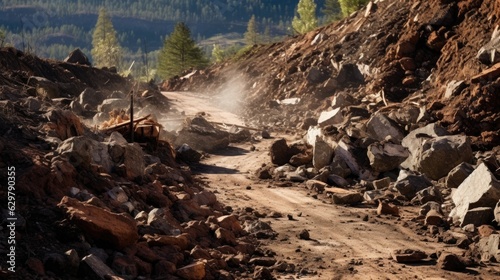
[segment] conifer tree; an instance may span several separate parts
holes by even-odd
[[[247,30],[244,35],[245,40],[247,45],[254,45],[258,43],[259,39],[259,35],[258,35],[256,22],[255,15],[252,15],[247,25]]]
[[[322,9],[321,10],[327,22],[332,22],[332,21],[340,19],[342,14],[340,6],[339,0],[326,0]]]
[[[92,43],[93,47],[91,51],[92,56],[95,67],[109,67],[114,66],[119,67],[121,62],[122,56],[122,50],[120,46],[118,41],[116,32],[113,26],[110,18],[107,14],[105,9],[101,7],[98,18],[93,34],[93,38]]]
[[[339,1],[343,16],[345,17],[356,11],[365,5],[369,0],[339,0]]]
[[[173,32],[165,39],[164,44],[159,53],[158,60],[158,73],[161,78],[170,78],[183,72],[183,71],[193,67],[201,67],[206,65],[207,61],[201,49],[195,45],[195,41],[191,38],[191,34],[190,30],[185,23],[180,22],[175,27]]]
[[[269,25],[267,25],[264,31],[263,40],[266,43],[270,43],[271,41],[271,31]]]
[[[316,15],[316,3],[312,0],[300,0],[297,7],[297,15],[295,15],[292,21],[292,26],[295,32],[302,34],[310,31],[316,28],[318,24],[318,21]]]

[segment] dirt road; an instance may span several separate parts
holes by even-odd
[[[210,190],[216,193],[221,202],[236,209],[249,207],[256,211],[269,217],[272,212],[281,213],[281,218],[263,218],[279,235],[275,240],[262,240],[262,245],[276,252],[279,258],[296,266],[295,274],[283,274],[280,279],[475,279],[491,279],[487,275],[499,268],[481,268],[460,273],[439,270],[435,265],[435,259],[430,258],[427,262],[405,265],[394,262],[390,257],[390,252],[395,249],[419,249],[429,254],[447,251],[461,254],[461,250],[455,247],[447,247],[430,236],[418,235],[415,230],[417,223],[413,221],[417,208],[401,208],[401,218],[386,216],[377,216],[375,206],[346,207],[334,205],[323,195],[315,196],[301,184],[295,184],[289,187],[279,187],[276,182],[258,180],[253,173],[264,163],[270,163],[268,149],[274,139],[270,139],[255,143],[247,143],[233,146],[207,158],[198,166],[194,167],[198,177],[208,182]],[[219,109],[207,99],[198,98],[193,94],[165,93],[175,102],[175,106],[181,106],[189,114],[201,111],[208,113],[211,120],[243,124],[239,117]],[[298,233],[304,229],[310,232],[310,240],[298,239]],[[284,137],[293,140],[289,135],[271,135],[275,138]],[[251,152],[252,144],[256,149]],[[294,218],[289,220],[288,214]]]

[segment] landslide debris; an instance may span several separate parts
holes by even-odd
[[[237,80],[243,83],[245,114],[248,124],[266,126],[271,130],[293,132],[300,140],[289,144],[283,139],[276,139],[269,147],[269,164],[255,170],[255,177],[278,186],[306,188],[313,197],[337,205],[373,207],[379,216],[403,222],[427,240],[444,243],[462,249],[460,256],[447,252],[424,252],[409,248],[394,248],[393,257],[396,262],[418,262],[430,255],[437,267],[444,270],[463,271],[467,268],[490,264],[485,277],[498,274],[496,267],[500,254],[498,243],[500,192],[500,104],[499,23],[500,7],[497,1],[458,1],[433,0],[429,1],[370,1],[366,7],[343,20],[282,42],[253,47],[243,57],[164,82],[163,88],[196,91],[216,96]],[[404,215],[401,209],[417,207],[417,213]]]
[[[120,127],[128,115],[130,94],[134,95],[136,116],[144,116],[169,109],[169,102],[153,84],[136,84],[133,80],[121,77],[109,69],[97,69],[84,63],[78,64],[40,59],[12,48],[1,48],[0,54],[0,181],[7,182],[8,167],[15,167],[15,184],[16,250],[16,273],[9,272],[4,261],[0,267],[0,278],[6,279],[246,279],[265,270],[277,261],[271,251],[260,248],[258,238],[272,238],[272,234],[262,235],[261,231],[245,225],[259,221],[256,214],[222,205],[214,194],[192,176],[189,167],[176,159],[177,153],[173,146],[162,137],[153,143],[131,143],[117,130],[108,128]],[[0,232],[0,239],[7,240],[10,233],[6,220],[12,215],[2,206]],[[200,155],[184,145],[179,151],[182,159],[197,161]],[[6,257],[11,247],[2,241],[0,245],[0,254]],[[141,123],[136,124],[136,128],[160,127],[155,120],[150,120],[153,126]],[[7,198],[7,188],[1,188],[0,197]],[[207,124],[202,120],[193,120],[192,124]],[[266,279],[272,278],[269,272]]]
[[[423,110],[430,117],[441,124],[452,134],[464,133],[471,137],[474,145],[482,149],[488,149],[500,144],[499,119],[500,98],[496,93],[499,81],[498,60],[498,20],[500,9],[498,2],[493,0],[481,1],[470,0],[456,1],[433,0],[429,1],[370,1],[367,7],[340,21],[317,29],[301,36],[289,38],[282,42],[256,46],[234,61],[230,61],[168,81],[164,85],[164,89],[194,91],[217,94],[236,81],[244,83],[246,114],[249,122],[259,122],[272,127],[307,129],[309,118],[317,118],[321,111],[340,103],[355,106],[361,102],[367,107],[365,113],[356,108],[356,114],[361,114],[365,117],[381,109],[394,111],[398,108],[409,110],[413,107]],[[292,104],[285,102],[292,98],[296,101]]]

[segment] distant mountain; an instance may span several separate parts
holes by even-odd
[[[280,1],[268,0],[217,0],[213,1],[195,0],[159,0],[143,1],[121,0],[82,0],[74,1],[56,0],[48,1],[26,0],[0,0],[0,26],[8,31],[8,40],[20,49],[28,49],[40,56],[59,59],[63,59],[72,48],[79,47],[90,55],[92,29],[96,24],[98,10],[104,6],[112,17],[113,24],[118,33],[122,46],[126,48],[130,55],[146,50],[151,51],[158,50],[162,44],[162,39],[172,31],[175,24],[180,21],[186,22],[192,32],[193,37],[199,42],[212,37],[221,38],[225,34],[243,34],[246,30],[247,23],[253,13],[256,17],[260,31],[263,32],[266,26],[270,27],[271,35],[276,36],[285,35],[293,17],[298,0],[284,0]],[[319,8],[323,6],[323,1],[317,1],[319,16]]]

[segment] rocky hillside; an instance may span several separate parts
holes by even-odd
[[[410,108],[425,111],[428,116],[447,128],[453,134],[464,133],[472,137],[474,145],[480,148],[490,148],[500,143],[499,126],[499,96],[495,94],[498,83],[497,56],[499,35],[497,27],[500,8],[497,1],[479,1],[469,0],[459,1],[434,0],[430,1],[371,1],[366,7],[342,21],[323,27],[299,37],[295,37],[276,44],[255,47],[238,60],[215,66],[184,79],[173,80],[166,84],[165,88],[184,89],[216,93],[236,80],[246,82],[247,117],[255,121],[265,112],[274,116],[259,119],[272,127],[297,127],[303,121],[299,116],[302,109],[307,108],[306,117],[318,117],[321,110],[328,108],[335,97],[347,94],[367,105],[370,113],[380,110],[393,111],[399,108]],[[274,109],[276,102],[290,98],[301,98],[297,106],[282,106],[278,109]]]
[[[126,111],[129,105],[127,93],[135,94],[135,116],[143,116],[153,111],[164,111],[169,108],[168,101],[153,84],[133,86],[133,82],[118,75],[110,69],[92,68],[78,51],[69,56],[66,62],[43,60],[12,48],[2,48],[0,53],[0,180],[5,187],[0,190],[4,203],[1,208],[2,222],[0,228],[1,252],[0,278],[5,279],[166,279],[234,279],[232,275],[246,277],[263,272],[256,268],[257,263],[275,261],[272,252],[259,249],[256,236],[269,238],[275,235],[268,225],[264,230],[256,216],[245,212],[245,220],[239,220],[238,212],[219,203],[215,195],[193,178],[189,167],[177,158],[177,153],[167,141],[130,143],[117,131],[96,129],[116,110]],[[191,151],[198,160],[201,155]]]

